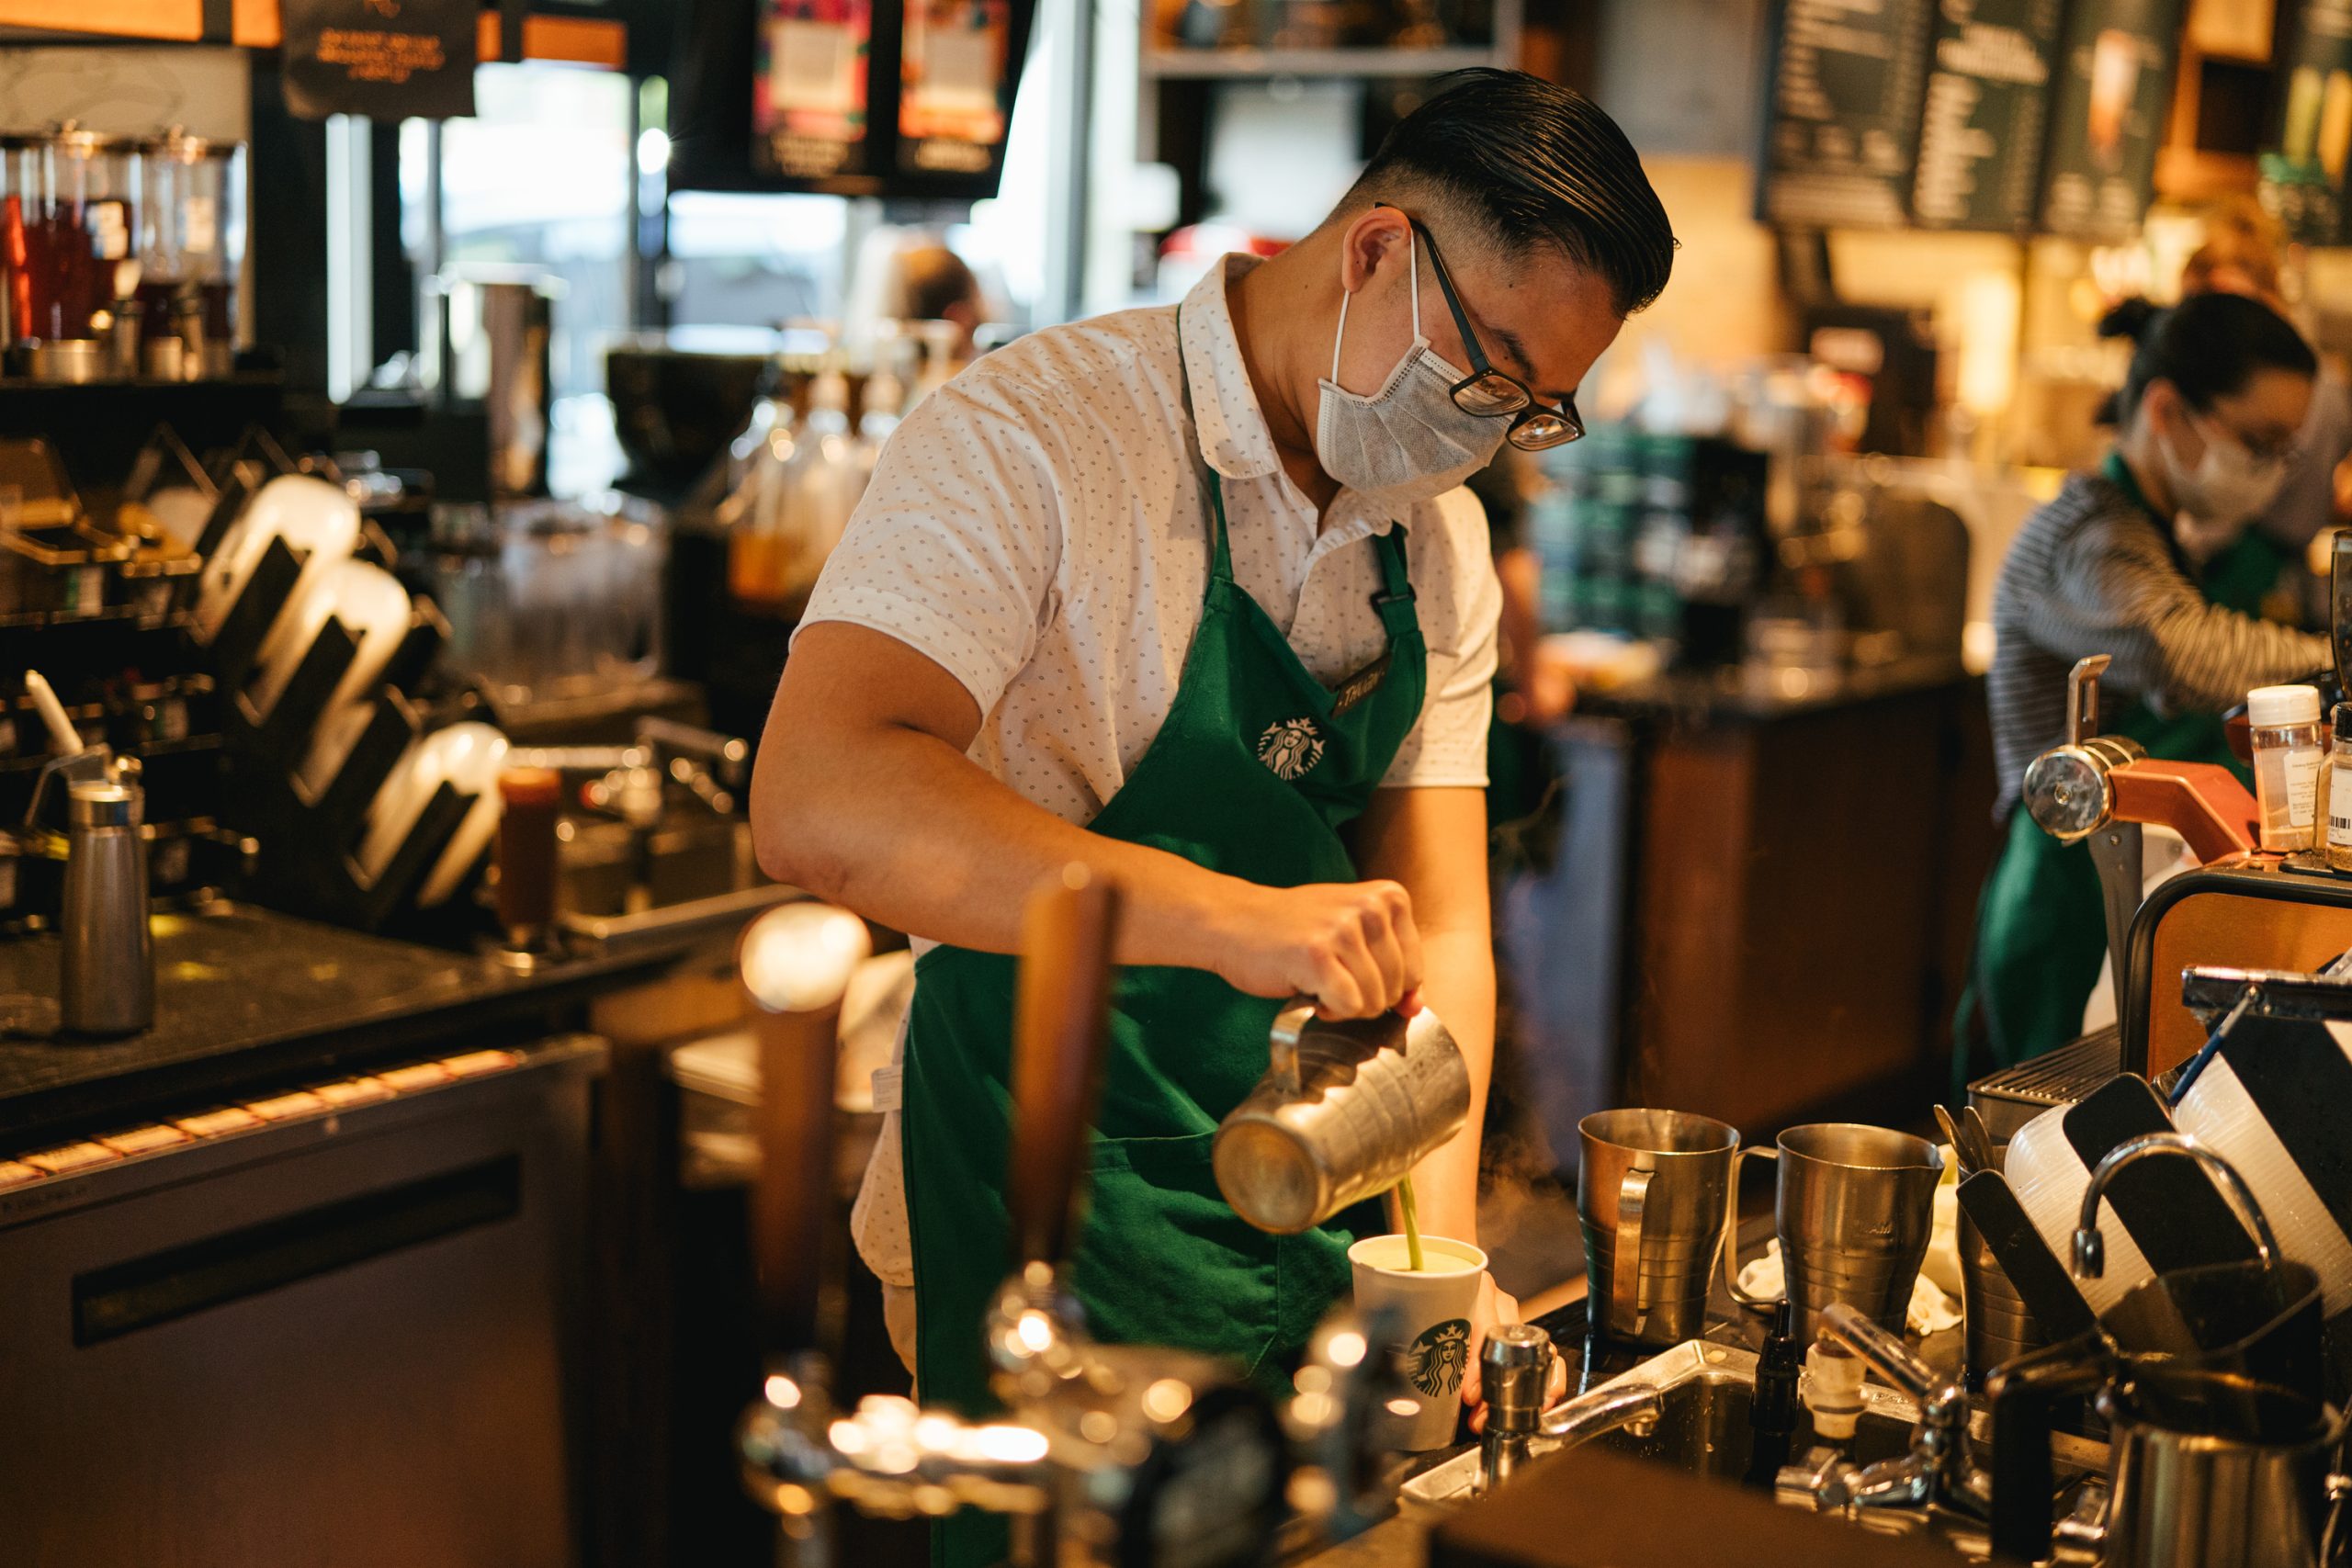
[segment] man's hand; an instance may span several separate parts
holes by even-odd
[[[1462,1401],[1471,1406],[1470,1424],[1473,1432],[1483,1432],[1487,1416],[1481,1382],[1481,1356],[1485,1338],[1495,1325],[1522,1321],[1517,1299],[1498,1289],[1489,1273],[1481,1276],[1479,1293],[1472,1314],[1472,1333],[1468,1361],[1462,1386]],[[1543,1404],[1547,1408],[1564,1395],[1566,1389],[1566,1367],[1565,1361],[1555,1355],[1550,1368]]]
[[[1223,899],[1211,923],[1212,950],[1207,966],[1240,991],[1262,998],[1314,997],[1323,1016],[1335,1019],[1370,1018],[1398,1009],[1421,986],[1425,971],[1420,938],[1405,888],[1393,881],[1272,888],[1244,885],[1237,896]]]

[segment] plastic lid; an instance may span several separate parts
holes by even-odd
[[[2321,716],[2320,694],[2316,688],[2307,684],[2267,686],[2250,692],[2247,702],[2249,724],[2257,728],[2269,728],[2318,723]]]

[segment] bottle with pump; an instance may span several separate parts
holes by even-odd
[[[787,579],[788,591],[796,592],[813,584],[825,561],[839,542],[871,470],[850,427],[848,379],[838,355],[830,355],[813,384],[800,447],[787,474],[792,555]]]
[[[728,589],[737,603],[754,607],[775,607],[786,597],[788,549],[785,534],[788,473],[797,451],[796,413],[778,366],[772,367],[769,385],[752,410],[751,418],[729,449],[728,494],[717,510],[717,519],[728,534]]]

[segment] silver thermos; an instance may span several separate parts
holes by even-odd
[[[144,1029],[152,1022],[154,1006],[153,953],[149,919],[147,849],[141,833],[144,792],[137,783],[90,779],[69,787],[69,851],[63,886],[61,1022],[68,1032],[96,1035],[122,1034]]]

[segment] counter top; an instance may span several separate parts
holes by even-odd
[[[387,1055],[408,1046],[455,1046],[491,1029],[565,1028],[560,1013],[593,992],[657,970],[679,956],[673,948],[584,954],[519,972],[492,957],[369,936],[244,905],[221,903],[199,912],[155,918],[156,1010],[150,1029],[115,1040],[77,1040],[57,1032],[58,938],[49,935],[0,942],[0,1153],[47,1132],[105,1132],[104,1121],[220,1090],[232,1083],[242,1089]]]
[[[1688,722],[1767,722],[1819,711],[1874,702],[1961,683],[1972,678],[1958,657],[1917,656],[1827,675],[1796,670],[1750,676],[1742,666],[1731,666],[1718,671],[1670,672],[1615,688],[1580,693],[1577,709],[1578,715],[1634,719],[1671,719]]]
[[[1305,1551],[1289,1568],[1426,1568],[1429,1534],[1446,1516],[1409,1507],[1346,1541]],[[1568,1394],[1581,1393],[1629,1371],[1659,1351],[1603,1342],[1589,1333],[1587,1302],[1580,1291],[1570,1302],[1529,1320],[1547,1331],[1566,1367]],[[1760,1348],[1765,1331],[1762,1316],[1735,1307],[1716,1273],[1702,1338],[1753,1350]],[[1950,1329],[1925,1340],[1905,1337],[1912,1348],[1939,1371],[1957,1372],[1962,1352],[1962,1334]],[[1773,1232],[1773,1217],[1767,1212],[1743,1220],[1736,1229],[1736,1255],[1744,1258],[1760,1255]],[[1449,1448],[1424,1455],[1398,1470],[1396,1483],[1442,1463],[1462,1450]]]

